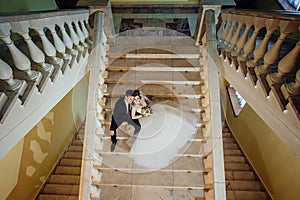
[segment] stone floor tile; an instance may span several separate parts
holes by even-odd
[[[167,186],[172,187],[173,185],[173,175],[172,171],[152,171],[154,172],[142,173],[133,173],[132,178],[132,185],[137,185],[154,186],[156,185],[161,186]]]
[[[101,154],[102,158],[103,156],[103,162],[102,160],[103,165],[102,166],[106,168],[116,169],[123,170],[128,172],[129,170],[131,173],[132,169],[132,162],[131,158],[129,158],[128,154],[117,154],[117,153],[113,155],[111,154]]]
[[[103,185],[101,186],[100,187],[101,191],[100,200],[131,200],[131,194],[132,190],[131,186],[127,187],[121,186],[113,187],[115,186],[107,186]]]
[[[132,181],[132,172],[119,171],[115,170],[106,170],[100,169],[100,170],[102,173],[101,184],[107,185],[117,185],[115,186],[122,185],[131,185]]]
[[[203,174],[199,172],[173,172],[174,182],[174,186],[177,187],[203,187],[204,185]]]
[[[195,200],[196,197],[202,197],[202,198],[204,197],[204,193],[203,190],[199,189],[193,189],[187,188],[189,189],[183,189],[175,188],[173,191],[173,200]]]
[[[173,169],[176,170],[201,170],[203,164],[201,158],[197,157],[185,156],[181,156],[174,162],[173,163]]]
[[[173,190],[171,189],[162,188],[152,187],[154,188],[148,187],[133,187],[132,190],[132,196],[131,200],[173,200]]]

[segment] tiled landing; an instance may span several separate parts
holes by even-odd
[[[183,34],[187,36],[194,36],[197,21],[198,13],[198,5],[181,5],[175,6],[169,5],[128,5],[120,6],[113,6],[113,17],[115,28],[115,33],[122,35],[133,35],[132,32],[124,33],[124,30],[131,30],[135,28],[139,28],[140,30],[134,34],[147,36],[151,35],[172,36]],[[146,32],[141,30],[146,29]],[[177,33],[172,32],[176,31]]]

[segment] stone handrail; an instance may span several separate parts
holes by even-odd
[[[0,159],[19,141],[24,137],[27,133],[60,99],[78,83],[87,72],[86,66],[89,55],[90,44],[88,18],[89,20],[89,10],[85,9],[80,9],[69,11],[33,12],[18,14],[0,15],[0,90],[1,94],[0,105]]]
[[[108,51],[107,38],[104,32],[104,13],[99,11],[94,13],[93,47],[89,67],[89,72],[90,74],[89,79],[88,100],[86,118],[86,122],[83,149],[82,163],[80,183],[79,200],[94,199],[100,199],[101,190],[98,186],[101,180],[101,172],[96,168],[102,164],[102,158],[99,154],[99,150],[103,149],[103,139],[105,132],[103,124],[104,122],[104,118],[102,108],[105,104],[104,92],[106,91],[106,86],[104,83],[104,77],[107,59],[106,55],[106,51]]]
[[[223,142],[222,139],[222,131],[220,99],[220,85],[218,76],[218,68],[219,62],[217,49],[215,47],[217,43],[215,23],[215,17],[219,13],[215,13],[214,9],[208,9],[205,11],[206,25],[205,41],[200,47],[200,51],[202,55],[200,62],[203,66],[203,70],[201,73],[201,77],[205,79],[208,87],[201,88],[201,92],[205,94],[201,101],[201,106],[207,106],[211,109],[206,114],[210,116],[210,120],[205,125],[203,129],[203,136],[205,141],[204,148],[205,155],[204,162],[205,169],[209,172],[204,176],[207,192],[205,192],[205,199],[209,199],[222,200],[226,199],[225,173],[224,168]]]
[[[299,148],[300,142],[300,89],[299,85],[300,69],[299,63],[300,45],[299,39],[300,21],[300,16],[299,12],[276,11],[272,12],[241,10],[222,10],[221,17],[220,27],[218,31],[218,50],[220,54],[222,63],[220,70],[225,78],[238,89],[239,93],[243,96],[248,103],[261,117],[270,127],[291,149],[296,155],[300,157],[300,152]]]

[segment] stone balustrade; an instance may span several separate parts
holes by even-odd
[[[105,72],[107,59],[106,54],[108,49],[107,42],[107,38],[104,32],[104,13],[99,11],[94,13],[94,19],[93,46],[90,59],[91,63],[90,69],[88,98],[86,124],[82,163],[80,183],[79,199],[85,200],[88,199],[99,199],[101,194],[101,190],[99,186],[102,174],[98,168],[98,167],[102,165],[102,158],[99,153],[103,148],[104,144],[105,130],[103,123],[104,123],[104,115],[103,108],[106,100],[104,96],[107,87],[104,83]]]
[[[281,11],[265,13],[265,12],[223,10],[222,17],[221,27],[218,32],[218,49],[224,60],[228,60],[237,70],[241,70],[245,77],[248,76],[255,87],[258,83],[262,86],[264,95],[268,98],[271,90],[274,94],[282,111],[285,111],[287,104],[291,105],[300,122],[300,107],[298,89],[290,90],[284,89],[298,83],[296,73],[299,69],[299,57],[300,49],[299,45],[300,15],[295,12],[281,12]]]
[[[205,199],[226,199],[225,173],[224,169],[222,133],[221,112],[220,103],[221,101],[219,92],[215,92],[220,90],[218,75],[218,53],[215,47],[217,43],[216,32],[214,24],[217,13],[212,10],[208,9],[205,14],[206,22],[206,32],[205,36],[206,41],[200,47],[199,51],[202,55],[200,62],[203,67],[200,73],[204,83],[200,90],[203,95],[201,99],[201,106],[203,109],[203,113],[201,113],[202,122],[203,144],[204,168],[206,172],[204,176],[205,190]],[[237,43],[237,38],[233,39],[220,32],[217,33],[224,36],[224,41],[219,41],[221,46],[231,52],[231,47],[227,48],[227,45]],[[232,27],[226,29],[232,34],[234,29]],[[234,25],[238,21],[231,18],[231,20]]]
[[[217,33],[218,41],[218,48],[220,64],[218,66],[222,77],[232,84],[239,92],[256,113],[265,121],[278,137],[300,158],[299,144],[300,145],[300,86],[300,45],[299,40],[300,20],[300,16],[298,12],[277,11],[272,12],[254,11],[222,10],[221,16],[220,27]]]
[[[26,13],[4,16],[0,17],[0,110],[0,139],[2,148],[0,158],[13,146],[50,110],[67,92],[71,90],[74,86],[87,72],[86,64],[91,50],[91,40],[89,22],[89,10],[85,9],[79,9],[70,11],[57,11],[34,13]],[[52,99],[51,104],[43,105],[48,99]]]

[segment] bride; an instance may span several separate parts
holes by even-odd
[[[140,95],[138,89],[134,92],[139,94],[135,96],[132,108],[131,116],[133,120],[139,120],[141,125],[141,129],[133,144],[129,154],[130,156],[136,164],[143,166],[149,169],[159,169],[168,166],[171,162],[175,160],[178,152],[187,142],[197,130],[196,126],[197,118],[194,114],[183,110],[179,107],[170,106],[166,103],[156,103],[151,106],[151,115],[147,116],[143,115],[143,108],[150,103],[146,96]]]

